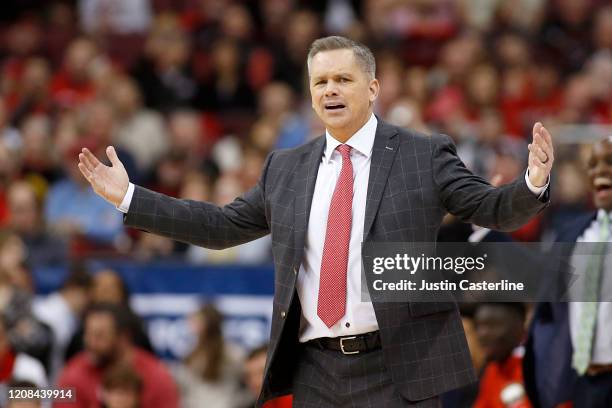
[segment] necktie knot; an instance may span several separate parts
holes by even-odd
[[[343,159],[350,159],[350,153],[352,149],[351,146],[344,144],[342,144],[337,147],[337,148]]]

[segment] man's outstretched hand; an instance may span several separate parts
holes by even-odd
[[[542,187],[547,183],[552,167],[554,160],[554,155],[552,139],[550,134],[539,121],[534,125],[533,132],[533,138],[532,142],[528,147],[530,152],[528,160],[529,176],[530,182],[536,187]]]
[[[78,168],[97,194],[116,206],[120,205],[128,189],[129,183],[129,177],[122,163],[118,158],[114,147],[110,146],[106,148],[106,153],[111,163],[110,167],[100,162],[89,149],[83,148],[79,156]]]

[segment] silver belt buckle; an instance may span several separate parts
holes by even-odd
[[[343,341],[346,340],[356,339],[356,336],[350,336],[348,337],[341,337],[340,340],[340,347],[343,354],[346,355],[358,354],[361,352],[358,350],[349,352],[345,351]]]

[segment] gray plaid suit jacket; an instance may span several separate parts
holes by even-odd
[[[264,382],[259,404],[273,397],[290,393],[298,343],[298,332],[301,312],[296,290],[296,279],[302,259],[308,220],[318,168],[325,145],[325,137],[320,137],[300,147],[271,153],[266,161],[260,181],[255,187],[223,208],[208,203],[174,199],[137,186],[125,221],[127,225],[182,241],[217,249],[231,247],[271,233],[275,273],[275,289],[270,344]],[[364,240],[382,242],[434,242],[443,217],[447,211],[466,221],[499,230],[515,230],[548,204],[548,194],[539,199],[529,190],[523,177],[500,188],[493,188],[484,180],[472,174],[458,158],[452,141],[445,135],[426,136],[379,121],[373,149],[365,215]],[[476,380],[458,311],[454,303],[373,303],[380,330],[384,360],[394,382],[403,396],[412,401],[428,398]]]

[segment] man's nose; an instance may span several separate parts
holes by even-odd
[[[596,176],[605,173],[609,172],[610,168],[610,164],[609,166],[604,160],[598,160],[595,164],[595,166],[591,168],[591,173]]]
[[[338,94],[337,82],[330,80],[328,81],[327,81],[325,89],[325,96],[333,96]]]

